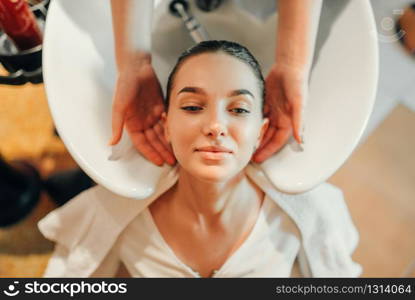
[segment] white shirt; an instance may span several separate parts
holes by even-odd
[[[300,233],[292,219],[275,203],[269,198],[265,197],[256,222],[248,236],[242,244],[211,277],[290,277],[295,259],[300,247]],[[146,207],[126,228],[122,233],[115,247],[117,249],[119,258],[124,264],[132,277],[202,277],[179,259],[160,233],[148,207]]]
[[[101,186],[97,186],[85,191],[61,207],[51,212],[37,224],[45,237],[56,242],[55,249],[44,274],[45,277],[111,277],[115,275],[120,263],[120,257],[115,247],[130,226],[145,210],[150,204],[178,181],[177,168],[169,168],[162,174],[148,197],[139,200],[119,196]],[[305,193],[294,195],[285,194],[278,191],[262,169],[260,165],[250,164],[245,169],[246,175],[255,182],[272,202],[291,218],[301,233],[301,245],[297,256],[302,277],[356,277],[361,273],[361,266],[352,260],[352,254],[358,244],[358,233],[349,214],[341,191],[332,185],[324,183]],[[252,251],[238,251],[243,258],[229,258],[229,272],[236,272],[238,267],[242,267],[246,257],[258,259],[259,254],[252,247]],[[277,243],[284,244],[282,239],[276,238]],[[162,259],[155,257],[153,263],[159,259],[162,265]],[[221,275],[225,276],[225,266]],[[252,240],[258,236],[253,234]],[[176,269],[180,270],[176,261]],[[133,273],[135,269],[129,266]],[[296,251],[291,251],[293,256]]]

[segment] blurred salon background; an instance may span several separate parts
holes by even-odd
[[[0,0],[0,21],[2,31],[0,37],[0,253],[0,277],[41,277],[53,249],[53,243],[43,238],[37,227],[37,222],[49,212],[80,192],[94,184],[79,168],[66,149],[55,130],[49,110],[41,73],[42,33],[47,12],[49,0],[12,1]],[[351,214],[360,234],[360,242],[353,258],[364,267],[362,277],[415,277],[415,160],[412,156],[415,152],[415,83],[415,2],[407,0],[371,0],[376,20],[380,59],[380,74],[375,106],[367,127],[357,148],[347,162],[328,180],[343,190]],[[2,13],[9,8],[6,2],[22,2],[29,4],[25,9],[22,5],[14,16]],[[33,23],[26,28],[26,35],[19,35],[16,29],[23,22],[19,19],[30,14]],[[81,132],[83,124],[78,124]]]

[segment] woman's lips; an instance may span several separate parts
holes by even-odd
[[[217,152],[201,151],[197,151],[200,155],[202,158],[210,160],[222,160],[231,155],[231,153],[227,152]]]
[[[200,147],[196,148],[196,151],[207,152],[222,152],[231,153],[233,152],[229,149],[225,147],[221,146],[206,146],[204,147]]]
[[[204,147],[196,148],[195,152],[199,153],[200,154],[202,158],[212,160],[222,160],[229,156],[233,153],[230,149],[220,146],[207,146],[209,147]]]

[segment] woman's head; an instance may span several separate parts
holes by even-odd
[[[166,97],[166,107],[167,113],[163,117],[165,121],[165,137],[171,144],[176,158],[183,169],[192,175],[202,180],[216,182],[228,180],[238,174],[249,162],[255,150],[259,145],[268,125],[268,120],[263,118],[264,82],[259,65],[255,59],[246,48],[235,43],[224,41],[205,41],[186,51],[179,59],[169,78]]]
[[[199,54],[221,52],[237,58],[251,67],[251,70],[254,74],[257,80],[262,96],[262,108],[265,100],[265,83],[259,63],[247,48],[237,43],[224,40],[211,40],[209,41],[204,41],[188,49],[181,54],[169,76],[167,84],[165,104],[166,110],[167,112],[169,105],[171,91],[177,71],[178,71],[183,63],[188,59]]]

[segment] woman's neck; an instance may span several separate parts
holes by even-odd
[[[241,221],[248,217],[260,207],[263,197],[263,192],[246,176],[244,171],[242,171],[228,181],[220,182],[211,182],[201,181],[180,168],[179,171],[179,179],[174,192],[175,206],[185,213],[190,215],[193,220],[200,224],[208,226],[226,225],[235,224],[235,220]]]

